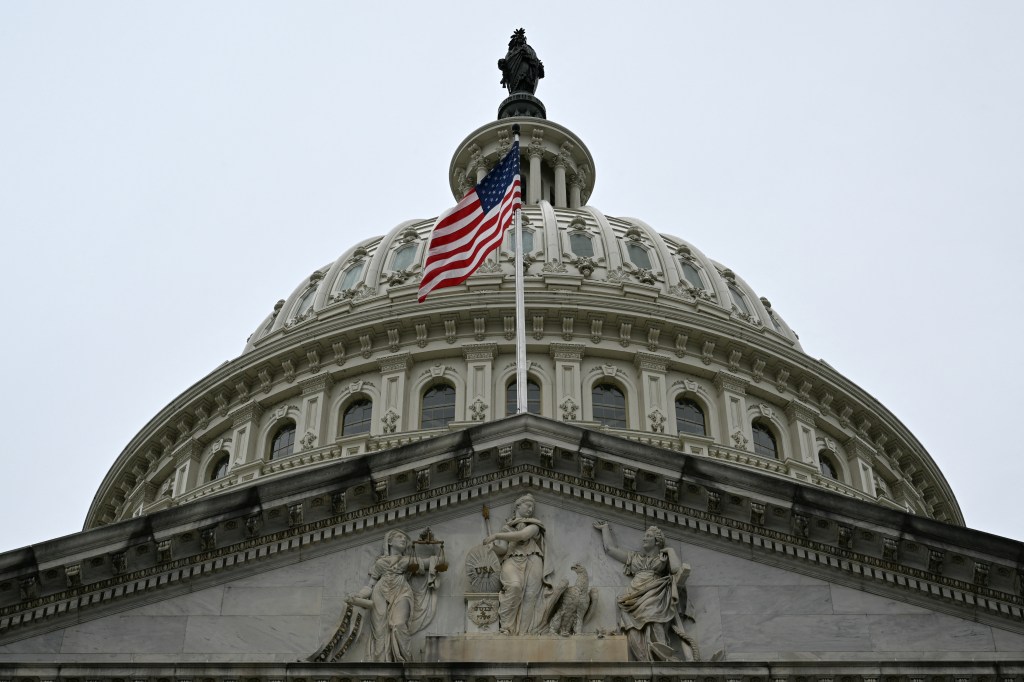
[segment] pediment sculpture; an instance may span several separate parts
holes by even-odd
[[[374,562],[369,573],[369,582],[358,592],[349,596],[345,613],[336,634],[311,660],[319,662],[339,660],[358,637],[363,619],[362,611],[353,618],[353,606],[366,612],[369,623],[369,639],[367,644],[366,659],[375,662],[406,662],[414,660],[410,643],[412,636],[427,626],[436,614],[438,574],[447,570],[443,541],[435,540],[429,528],[414,543],[404,531],[395,529],[386,533],[381,554]],[[437,552],[422,557],[414,551],[414,547],[424,547]]]
[[[600,623],[611,624],[611,591],[617,591],[608,569],[594,566],[603,577],[599,587],[592,584],[591,570],[579,559],[567,566],[556,566],[547,524],[538,517],[535,497],[528,492],[515,499],[511,513],[496,533],[490,530],[488,508],[483,508],[487,534],[478,546],[452,549],[465,557],[465,626],[430,636],[480,646],[479,637],[510,638],[504,646],[490,639],[502,654],[517,642],[570,638],[591,653],[604,647],[617,647],[609,660],[666,661],[700,661],[697,640],[687,632],[685,622],[694,620],[687,607],[686,581],[691,569],[667,543],[663,532],[653,525],[643,534],[638,550],[624,550],[614,544],[608,521],[591,522],[600,535],[605,555],[593,555],[592,535],[576,534],[554,548],[563,552],[585,549],[595,562],[617,561],[630,581],[615,598],[615,630],[601,630],[588,621],[601,607],[601,593],[606,590]],[[310,659],[317,662],[339,662],[366,629],[363,659],[374,662],[409,662],[415,660],[412,638],[433,622],[438,605],[439,574],[447,569],[443,544],[427,528],[415,542],[402,530],[388,530],[380,553],[370,566],[368,583],[347,597],[345,611],[335,635]],[[571,533],[571,529],[559,528],[557,533]],[[454,625],[449,612],[447,628]]]
[[[686,660],[700,660],[699,648],[695,640],[687,634],[683,621],[687,616],[685,582],[691,571],[690,565],[682,562],[673,548],[666,546],[665,536],[659,528],[652,526],[643,534],[640,551],[626,551],[613,545],[609,526],[606,521],[598,521],[593,526],[601,532],[603,546],[607,555],[623,564],[625,574],[631,578],[629,587],[616,599],[619,611],[618,626],[626,635],[632,657],[639,661],[677,660],[669,636],[670,632],[678,637]]]

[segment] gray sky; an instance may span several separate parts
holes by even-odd
[[[281,297],[360,238],[385,232],[404,219],[432,217],[453,203],[446,176],[451,153],[467,133],[493,119],[503,95],[496,66],[512,30],[522,25],[548,71],[538,90],[551,119],[577,132],[596,158],[596,187],[590,203],[610,215],[639,217],[661,232],[682,236],[737,272],[796,329],[808,354],[825,360],[884,403],[923,442],[949,481],[972,528],[1023,539],[1012,502],[1024,476],[1024,455],[1017,404],[1022,379],[1019,254],[1024,243],[1024,2],[765,2],[650,3],[624,10],[625,3],[515,2],[515,14],[463,3],[246,2],[6,2],[0,5],[0,228],[3,238],[0,412],[8,424],[1,454],[0,551],[78,531],[98,483],[126,443],[163,405],[244,347],[245,339]]]

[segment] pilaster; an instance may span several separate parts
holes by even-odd
[[[667,359],[661,356],[647,353],[636,353],[634,357],[634,364],[639,372],[641,391],[640,400],[640,410],[645,424],[649,430],[655,433],[669,433],[675,433],[675,422],[667,406]]]
[[[255,399],[234,410],[229,416],[232,426],[232,439],[235,461],[239,464],[245,464],[257,461],[261,455],[258,439],[259,420],[263,413],[263,408]]]
[[[468,344],[463,347],[463,351],[466,362],[466,368],[465,414],[473,421],[481,421],[492,420],[496,418],[496,409],[492,403],[501,392],[495,391],[492,380],[493,366],[493,361],[496,351],[496,344]]]
[[[721,412],[725,417],[720,423],[723,430],[720,436],[721,441],[743,450],[752,450],[752,434],[750,424],[747,418],[747,401],[746,397],[748,382],[728,373],[723,371],[716,374],[714,380],[715,385],[718,390],[719,408]]]
[[[874,458],[871,450],[864,441],[854,435],[843,444],[847,457],[848,466],[853,480],[853,485],[867,494],[873,496],[877,496],[872,463]]]
[[[296,441],[296,450],[313,448],[326,443],[330,440],[327,433],[329,419],[325,413],[325,408],[328,402],[328,394],[334,382],[330,374],[322,373],[300,382],[302,406],[300,417],[300,422],[297,426]]]
[[[789,402],[784,409],[789,422],[790,440],[797,452],[784,452],[785,458],[792,458],[817,469],[818,465],[817,456],[817,438],[815,420],[817,413],[806,405],[794,400]]]
[[[557,418],[569,422],[582,420],[582,391],[581,362],[586,348],[581,344],[551,344],[549,348],[550,353],[555,362],[555,401]]]
[[[198,442],[191,438],[184,441],[173,453],[173,458],[175,465],[174,496],[178,496],[195,488],[199,475],[199,463],[203,449]]]
[[[387,434],[402,430],[402,416],[407,408],[406,401],[406,387],[409,369],[412,365],[411,356],[406,353],[381,358],[378,362],[380,373],[381,396],[382,404],[381,419],[382,433]]]

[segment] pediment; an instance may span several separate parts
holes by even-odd
[[[402,529],[416,542],[429,527],[434,542],[413,547],[422,557],[437,556],[442,541],[448,570],[439,572],[432,617],[411,636],[417,661],[468,651],[520,652],[528,636],[499,636],[490,588],[472,575],[484,536],[499,530],[521,494],[534,496],[552,580],[577,585],[573,564],[584,567],[593,605],[579,632],[563,638],[545,631],[533,649],[592,660],[623,655],[618,599],[631,584],[623,563],[604,550],[595,522],[607,520],[614,546],[640,552],[645,528],[656,525],[690,571],[685,580],[685,628],[692,651],[670,635],[675,657],[736,661],[800,659],[872,660],[882,657],[923,659],[950,652],[996,660],[1024,650],[1020,597],[1016,592],[1016,543],[879,508],[767,476],[533,417],[517,418],[275,480],[253,488],[35,547],[31,563],[15,553],[6,554],[0,579],[27,592],[0,610],[0,660],[21,660],[30,655],[61,662],[95,654],[112,660],[237,661],[291,661],[312,659],[335,639],[325,659],[337,664],[356,663],[368,657],[370,618],[365,607],[348,608],[348,598],[365,590],[389,530]],[[425,575],[413,577],[411,587],[424,592]],[[976,582],[980,564],[987,565],[985,585]],[[475,637],[470,648],[450,642]]]

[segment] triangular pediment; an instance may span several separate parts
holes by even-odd
[[[578,584],[572,565],[584,567],[594,604],[578,633],[529,649],[593,661],[614,648],[622,656],[618,598],[631,584],[623,563],[605,550],[595,521],[607,520],[614,546],[640,552],[645,527],[658,526],[690,571],[685,580],[686,618],[681,620],[696,654],[670,635],[674,656],[731,661],[818,659],[853,661],[890,657],[925,660],[945,651],[993,661],[1019,655],[1024,643],[1015,567],[1019,543],[914,517],[709,460],[665,451],[565,424],[524,416],[303,472],[143,518],[59,540],[3,556],[0,582],[22,592],[13,599],[8,588],[0,613],[0,660],[78,661],[93,655],[116,661],[297,661],[317,657],[342,665],[367,659],[371,625],[367,607],[349,608],[348,598],[365,590],[389,530],[403,529],[416,541],[429,528],[434,538],[413,548],[422,558],[438,555],[442,541],[448,570],[440,571],[430,617],[411,638],[415,660],[441,659],[469,649],[444,638],[474,638],[472,651],[523,652],[515,637],[484,643],[499,636],[487,583],[474,576],[484,536],[500,530],[516,499],[528,491],[536,500],[535,516],[544,532],[543,554],[553,583]],[[421,574],[410,581],[415,591],[427,591]]]

